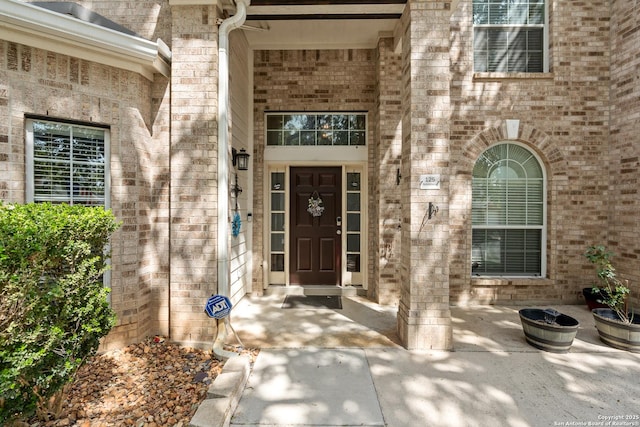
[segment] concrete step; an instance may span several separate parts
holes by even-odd
[[[288,286],[280,285],[270,285],[265,291],[265,295],[289,295],[340,296],[366,296],[367,292],[362,286],[345,286],[341,287],[333,285],[311,285],[307,286],[293,285]]]

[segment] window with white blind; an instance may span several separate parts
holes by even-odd
[[[544,255],[546,197],[544,172],[537,157],[525,147],[514,143],[503,143],[489,148],[478,158],[473,169],[472,188],[472,275],[507,276],[527,276],[540,277],[545,275]]]
[[[545,53],[547,43],[546,14],[546,7],[545,0],[473,0],[474,48],[474,72],[547,72]]]
[[[43,202],[77,204],[109,207],[109,160],[109,129],[45,120],[30,119],[26,121],[27,193],[27,202]]]

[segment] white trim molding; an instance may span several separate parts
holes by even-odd
[[[170,73],[171,52],[165,43],[159,39],[153,42],[134,35],[127,34],[27,3],[15,0],[0,0],[0,39],[26,45],[139,73],[152,82],[155,72],[167,77]]]
[[[366,146],[267,146],[264,150],[264,160],[267,162],[296,162],[303,161],[310,165],[319,163],[334,162],[338,159],[341,159],[343,163],[358,163],[367,161],[368,150]]]

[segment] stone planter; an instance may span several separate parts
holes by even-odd
[[[606,344],[612,347],[633,352],[640,353],[640,317],[635,315],[631,324],[622,323],[619,319],[618,315],[612,310],[608,308],[596,308],[592,312],[601,341]]]
[[[528,308],[519,310],[520,318],[525,336],[526,341],[534,347],[545,351],[557,353],[564,353],[568,351],[576,335],[580,323],[575,319],[551,309],[538,309]]]

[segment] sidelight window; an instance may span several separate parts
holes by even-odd
[[[347,217],[346,228],[346,235],[347,251],[346,255],[347,263],[346,268],[347,272],[361,272],[361,177],[359,172],[347,173],[347,179],[346,198],[347,202],[346,213]]]
[[[271,266],[270,270],[273,272],[285,272],[285,258],[285,172],[272,172],[270,185],[271,219],[270,245],[271,261]]]

